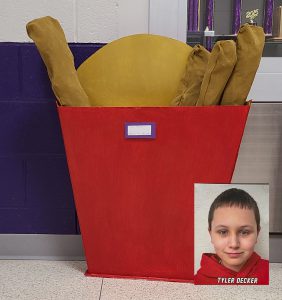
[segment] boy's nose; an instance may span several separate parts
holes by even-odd
[[[239,246],[239,239],[237,235],[235,234],[231,234],[229,238],[229,247],[234,248],[238,248]]]

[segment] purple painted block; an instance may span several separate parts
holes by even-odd
[[[50,81],[48,77],[47,70],[43,62],[37,49],[33,43],[29,44],[22,44],[21,47],[22,76],[22,82],[23,88],[22,95],[23,99],[38,100],[42,99],[54,101],[55,97],[52,91],[51,85]]]
[[[20,153],[25,152],[25,146],[24,148],[25,140],[26,116],[25,108],[21,103],[10,102],[6,102],[1,102],[0,105],[0,155],[11,155]]]
[[[47,102],[43,103],[39,102],[24,103],[8,102],[1,102],[0,109],[0,155],[25,154],[40,154],[44,153],[55,154],[64,154],[65,152],[55,103]]]
[[[57,110],[55,103],[29,103],[25,105],[26,128],[25,129],[25,151],[28,153],[48,153],[65,154],[64,146],[61,131]]]
[[[76,234],[75,213],[74,209],[64,209],[42,208],[36,208],[28,209],[21,208],[17,209],[0,209],[0,233],[5,234],[11,234],[15,233],[20,234]]]
[[[0,43],[0,58],[1,56],[0,63],[0,101],[7,98],[18,99],[20,96],[20,83],[19,60],[19,45],[14,43]]]
[[[4,158],[0,158],[0,208],[8,208],[23,207],[25,203],[25,163],[22,159],[16,158],[10,158],[6,157]]]
[[[64,156],[51,156],[49,157],[34,157],[27,160],[27,177],[26,181],[27,187],[27,206],[31,208],[44,208],[46,207],[55,209],[66,208],[74,208],[74,203],[71,184],[66,160]]]
[[[88,44],[74,43],[70,43],[69,45],[72,52],[74,56],[75,67],[77,68],[88,58],[98,50],[104,46],[106,44]]]

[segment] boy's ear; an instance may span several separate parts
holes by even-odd
[[[258,236],[261,230],[260,226],[257,230],[257,236]]]
[[[211,243],[213,244],[212,236],[211,233],[211,229],[208,228],[208,230],[210,237]]]
[[[260,226],[257,230],[257,237],[256,242],[257,244],[257,240],[261,229]]]

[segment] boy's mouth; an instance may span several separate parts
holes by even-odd
[[[244,252],[224,252],[231,258],[236,258],[240,257],[243,253]]]

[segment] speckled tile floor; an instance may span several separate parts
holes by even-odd
[[[80,300],[118,300],[129,299],[138,300],[155,299],[160,300],[195,299],[199,300],[204,299],[233,299],[280,300],[282,299],[282,264],[271,264],[271,286],[194,286],[193,284],[138,280],[110,279],[106,279],[90,277],[86,277],[82,274],[86,269],[86,263],[83,261],[47,261],[25,260],[0,260],[0,300],[12,299],[45,300],[51,299],[68,300],[75,299]]]

